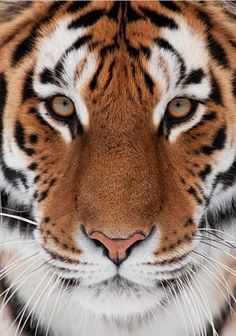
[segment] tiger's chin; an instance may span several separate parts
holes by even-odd
[[[121,322],[134,320],[139,321],[143,320],[148,317],[150,319],[151,316],[164,308],[168,301],[168,288],[163,284],[159,283],[155,286],[151,287],[147,287],[137,284],[117,275],[110,279],[94,285],[85,286],[83,285],[75,285],[75,281],[68,280],[66,285],[69,295],[75,296],[79,299],[81,308],[88,312],[93,313],[101,318],[108,319],[112,321]]]

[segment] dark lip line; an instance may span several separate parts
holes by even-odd
[[[51,264],[46,261],[46,263],[49,267],[59,271],[71,273],[79,273],[79,271],[78,270],[70,269],[63,267],[58,266]],[[177,269],[164,271],[158,271],[158,274],[168,275],[178,273],[184,270],[185,266],[184,264],[183,266]],[[93,265],[92,263],[88,264],[89,263],[85,263],[81,265]],[[148,265],[148,263],[145,263],[141,265]],[[153,266],[158,266],[155,264],[150,264]],[[116,274],[119,276],[119,273]],[[70,279],[74,279],[76,278],[72,278]]]
[[[185,271],[185,267],[188,266],[193,267],[193,264],[189,263],[191,264],[185,265],[181,265],[183,266],[177,269],[164,271],[158,271],[158,274],[164,276],[171,276],[170,278],[166,279],[157,280],[156,284],[162,286],[163,283],[166,283],[175,281],[183,277],[183,275],[179,276],[180,273],[184,273]],[[53,269],[56,270],[60,271],[67,274],[68,275],[71,273],[75,274],[80,272],[78,270],[70,269],[54,265],[47,262],[48,266]],[[66,281],[70,281],[74,282],[79,281],[79,278],[74,278],[76,277],[70,278],[71,277],[65,278],[62,274],[58,274],[58,277]],[[158,266],[158,264],[152,263],[142,263],[142,265]],[[188,253],[175,261],[180,260],[181,260],[187,257],[191,252]],[[84,263],[84,265],[94,265],[91,263]],[[119,276],[118,272],[114,277]],[[126,278],[121,277],[124,279]],[[103,281],[106,282],[106,281],[107,280]]]
[[[170,271],[165,273],[164,272],[160,272],[160,273],[165,274],[172,274],[173,277],[168,279],[157,280],[154,286],[147,287],[148,290],[148,288],[157,287],[161,289],[170,289],[174,287],[176,291],[178,288],[177,284],[178,285],[177,281],[179,280],[186,279],[184,280],[189,281],[191,280],[187,278],[187,273],[182,270],[178,270],[174,272]],[[66,278],[60,275],[58,275],[58,276],[66,289],[77,288],[80,284],[79,278]],[[115,278],[120,278],[120,279],[130,283],[132,287],[133,286],[143,286],[132,281],[126,279],[118,274],[117,274],[111,278],[108,279],[94,285],[98,285],[102,286],[108,283],[111,279],[115,280]],[[93,287],[93,285],[89,285],[88,287]],[[193,264],[191,268],[193,268]],[[181,275],[179,274],[181,271]],[[178,276],[176,276],[177,274],[178,272]]]

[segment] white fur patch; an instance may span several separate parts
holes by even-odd
[[[177,56],[165,49],[154,46],[152,49],[152,54],[150,60],[148,69],[150,74],[159,86],[161,91],[161,95],[160,100],[153,113],[153,122],[156,128],[159,125],[165,113],[168,103],[173,99],[177,97],[189,97],[200,101],[206,99],[208,96],[210,91],[209,78],[205,77],[200,84],[194,84],[186,86],[177,85],[178,78],[180,73],[180,65]],[[187,74],[194,70],[201,68],[207,75],[208,71],[208,56],[206,47],[195,31],[194,31],[183,22],[178,20],[179,29],[175,31],[166,29],[163,33],[163,38],[167,40],[169,44],[173,47],[182,58],[185,64]],[[199,122],[204,113],[204,109],[201,105],[197,112],[197,116],[189,121],[178,126],[171,130],[169,137],[169,141],[175,141],[180,134]],[[161,60],[166,63],[167,76],[163,71],[162,67],[160,65]]]
[[[67,19],[58,23],[58,25],[54,32],[49,36],[42,39],[38,47],[39,52],[37,58],[34,86],[35,91],[44,99],[60,94],[69,97],[74,103],[79,119],[83,127],[88,127],[89,121],[89,114],[83,96],[83,89],[84,87],[95,71],[96,65],[96,60],[94,54],[89,51],[87,47],[82,47],[77,50],[74,49],[65,54],[65,51],[71,47],[76,40],[85,35],[85,29],[69,30],[66,28],[71,20]],[[53,84],[49,83],[45,84],[41,83],[39,79],[40,75],[45,68],[47,68],[53,71],[58,62],[64,54],[63,62],[64,68],[62,73],[63,81],[59,81],[60,85]],[[45,107],[41,103],[40,113],[45,120],[58,131],[61,133],[66,142],[71,142],[71,135],[67,126],[55,120],[46,112]],[[79,63],[86,58],[86,63],[78,77],[76,74],[76,69]]]

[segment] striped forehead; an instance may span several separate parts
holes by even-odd
[[[153,81],[159,89],[160,94],[159,101],[154,112],[154,124],[157,125],[160,121],[164,112],[164,107],[168,102],[176,96],[187,95],[204,100],[208,97],[210,89],[207,75],[208,71],[208,60],[207,49],[202,37],[185,22],[183,18],[176,17],[174,21],[176,26],[168,25],[158,33],[156,38],[149,41],[150,57],[148,62],[145,62],[146,69]],[[84,87],[97,71],[99,61],[94,52],[88,49],[87,44],[92,37],[84,27],[76,27],[76,29],[67,29],[73,21],[71,17],[67,17],[58,21],[53,31],[47,36],[41,39],[38,48],[38,52],[35,81],[34,87],[37,93],[44,98],[57,94],[68,95],[74,102],[77,108],[82,125],[87,125],[89,122],[89,115],[86,107],[86,103],[83,99],[82,92]]]

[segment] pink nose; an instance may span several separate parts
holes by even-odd
[[[126,258],[127,250],[137,242],[145,239],[146,237],[144,234],[140,233],[135,233],[127,239],[109,238],[106,236],[101,232],[95,231],[97,232],[93,232],[90,236],[91,239],[99,241],[108,251],[109,253],[109,257],[112,261],[120,263],[120,262]]]

